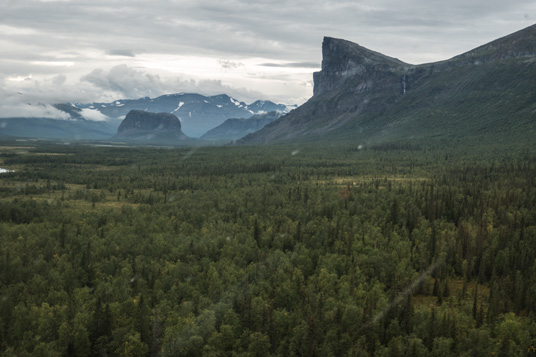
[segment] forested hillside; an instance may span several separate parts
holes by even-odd
[[[530,151],[459,149],[433,144],[392,143],[374,146],[238,147],[182,149],[99,147],[6,141],[0,148],[0,167],[16,171],[0,173],[0,355],[5,356],[345,356],[535,356],[536,350],[536,152]]]

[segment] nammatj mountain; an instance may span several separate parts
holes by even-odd
[[[524,145],[533,142],[536,131],[536,25],[534,25],[445,61],[419,65],[411,65],[345,40],[325,37],[322,46],[323,59],[321,71],[314,73],[314,94],[308,102],[260,130],[241,139],[237,143],[250,145],[268,143],[310,141],[346,142],[369,144],[393,140],[476,140],[513,140]]]

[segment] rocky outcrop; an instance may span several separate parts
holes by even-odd
[[[405,72],[409,65],[396,59],[384,55],[367,49],[359,45],[345,40],[325,37],[322,46],[322,53],[323,57],[322,66],[322,71],[313,73],[314,85],[314,96],[318,96],[337,89],[343,87],[347,80],[351,79],[358,82],[355,89],[362,92],[385,88],[392,85],[392,80],[396,81],[395,86],[399,87],[398,77]]]
[[[120,139],[148,141],[169,140],[183,140],[189,138],[182,132],[180,120],[175,115],[168,113],[154,113],[138,110],[131,110],[126,116],[119,126],[115,138]]]

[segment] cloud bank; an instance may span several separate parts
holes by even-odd
[[[145,97],[155,97],[170,93],[187,92],[198,93],[204,95],[215,95],[224,93],[249,103],[266,96],[262,93],[245,88],[237,88],[226,85],[220,80],[205,80],[184,79],[178,76],[167,76],[163,78],[159,75],[140,69],[132,68],[122,63],[107,70],[101,68],[95,69],[76,80],[72,81],[65,75],[61,74],[38,80],[33,78],[18,78],[14,80],[0,79],[0,95],[3,99],[0,103],[0,118],[19,117],[34,117],[60,119],[70,119],[69,115],[55,108],[53,104],[70,102],[87,103],[98,101],[103,102],[111,102],[118,99],[135,99]],[[98,111],[83,110],[80,114],[88,120],[101,121],[109,119]]]
[[[158,74],[153,74],[122,64],[106,70],[100,68],[94,70],[90,73],[81,77],[81,82],[85,82],[89,83],[110,96],[117,98],[129,98],[156,97],[164,94],[182,92],[193,92],[205,95],[213,95],[225,93],[243,99],[247,101],[251,101],[263,96],[262,93],[249,90],[245,88],[236,88],[223,84],[221,80],[206,80],[182,79],[177,76],[171,76],[163,78]]]

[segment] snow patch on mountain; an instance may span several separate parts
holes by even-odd
[[[172,113],[177,112],[185,103],[181,101],[180,101],[176,109],[172,111]]]

